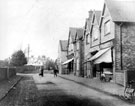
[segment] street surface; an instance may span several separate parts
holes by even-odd
[[[127,104],[119,99],[109,96],[105,94],[86,87],[84,86],[68,80],[63,79],[59,77],[54,77],[53,74],[45,74],[44,77],[39,76],[37,73],[32,73],[34,74],[19,74],[24,77],[23,78],[16,86],[14,89],[12,89],[10,93],[1,101],[0,102],[0,106],[129,106],[132,104]]]

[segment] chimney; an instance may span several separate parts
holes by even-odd
[[[91,19],[93,11],[91,9],[89,12],[89,19]]]

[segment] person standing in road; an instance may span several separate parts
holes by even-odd
[[[56,68],[54,68],[53,72],[54,70],[54,77],[57,77],[58,69]]]
[[[42,65],[40,69],[40,74],[39,75],[43,77],[44,75],[44,69]]]

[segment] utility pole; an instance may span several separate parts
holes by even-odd
[[[28,61],[29,63],[29,59],[30,49],[29,43],[28,45]]]

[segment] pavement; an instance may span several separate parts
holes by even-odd
[[[6,80],[0,81],[0,101],[9,93],[11,89],[15,89],[15,85],[20,81],[22,77],[17,75],[11,78]]]
[[[74,82],[85,86],[90,88],[104,93],[112,96],[123,97],[124,95],[124,87],[113,82],[102,82],[97,78],[92,79],[88,78],[85,78],[72,75],[73,74],[67,75],[61,75],[59,74],[58,76],[64,79],[66,79]]]

